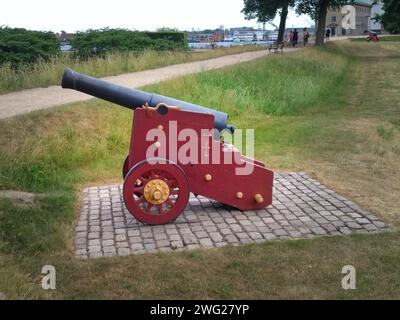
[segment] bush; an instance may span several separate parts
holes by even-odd
[[[182,48],[187,48],[188,43],[187,42],[187,35],[185,32],[171,31],[158,31],[156,32],[145,32],[146,35],[150,38],[154,40],[156,40],[160,39],[167,40],[174,42],[178,45],[176,46],[182,46]]]
[[[0,64],[10,64],[14,69],[24,64],[29,64],[41,60],[48,61],[50,57],[59,54],[59,44],[55,34],[51,32],[30,31],[22,28],[18,28],[0,27]]]
[[[104,56],[108,53],[117,51],[122,52],[142,52],[145,50],[153,50],[157,51],[164,50],[169,50],[184,49],[186,46],[186,38],[184,33],[174,32],[144,32],[132,31],[124,29],[114,29],[104,28],[106,29],[91,30],[93,29],[77,33],[71,40],[71,44],[76,51],[76,54],[81,57],[96,56]]]

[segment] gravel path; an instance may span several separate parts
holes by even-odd
[[[181,76],[219,68],[260,58],[268,55],[268,50],[257,51],[225,56],[208,60],[174,65],[156,69],[124,74],[116,76],[101,78],[114,83],[136,88]],[[0,119],[6,118],[36,110],[49,108],[55,106],[81,101],[89,100],[94,97],[71,90],[62,89],[59,85],[45,88],[38,88],[26,90],[0,95]],[[294,51],[299,49],[285,48],[284,52]]]

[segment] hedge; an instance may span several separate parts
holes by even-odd
[[[147,36],[154,40],[162,39],[167,40],[174,42],[179,46],[181,44],[182,48],[186,48],[188,44],[187,41],[187,35],[185,32],[171,31],[159,31],[157,32],[144,32]]]
[[[76,54],[81,57],[97,55],[95,56],[102,56],[110,52],[117,51],[122,52],[126,51],[141,52],[148,49],[157,51],[164,50],[174,50],[187,48],[186,34],[179,32],[145,32],[133,31],[125,29],[114,29],[104,28],[106,29],[89,30],[77,33],[71,40],[71,44],[74,49]]]
[[[23,64],[29,64],[35,62],[40,59],[47,61],[52,56],[56,55],[60,52],[59,43],[55,34],[51,32],[30,31],[22,28],[18,28],[0,27],[0,65],[9,63],[14,69]]]

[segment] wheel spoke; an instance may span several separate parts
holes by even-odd
[[[157,206],[158,210],[159,215],[160,214],[163,214],[164,213],[163,208],[162,209],[163,204],[161,204]]]
[[[170,197],[168,200],[167,198],[166,205],[167,203],[170,207],[171,209],[175,204]]]
[[[158,177],[155,171],[156,170],[151,170],[150,173],[150,179],[153,179]]]
[[[144,186],[140,186],[142,187],[135,187],[133,190],[133,192],[138,193],[142,193],[144,188]]]
[[[147,204],[148,204],[146,209],[145,210],[146,213],[150,213],[151,215],[151,210],[153,207],[153,205],[147,202]]]
[[[150,180],[142,176],[137,179],[140,180],[142,183],[143,186],[145,184]]]
[[[175,179],[169,179],[171,180],[167,180],[165,181],[170,188],[175,188],[173,187],[177,186],[177,183]]]

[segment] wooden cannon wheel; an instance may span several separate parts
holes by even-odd
[[[123,179],[125,179],[129,171],[129,154],[125,159],[123,166],[122,173]]]
[[[123,195],[126,207],[133,216],[138,220],[144,223],[152,225],[166,224],[172,222],[182,213],[186,206],[189,198],[190,192],[189,184],[186,176],[183,170],[176,165],[164,160],[160,163],[152,164],[145,160],[132,167],[126,176],[123,188]]]

